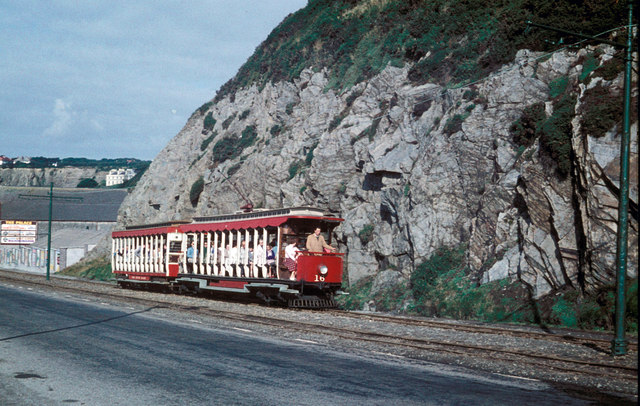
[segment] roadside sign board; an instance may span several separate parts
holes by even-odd
[[[37,238],[37,222],[32,221],[2,220],[0,226],[0,244],[22,245],[31,244],[35,242]]]

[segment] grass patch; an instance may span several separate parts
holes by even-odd
[[[410,284],[414,302],[411,310],[416,313],[427,316],[448,317],[459,319],[472,319],[486,321],[534,322],[534,314],[527,306],[522,306],[525,288],[517,282],[511,283],[507,280],[497,281],[479,286],[472,281],[465,265],[465,245],[452,248],[444,247],[437,249],[431,257],[415,269],[411,277]]]
[[[615,295],[616,289],[614,285],[606,285],[591,294],[582,294],[578,291],[573,289],[567,289],[556,295],[551,295],[541,301],[547,301],[545,318],[550,324],[589,330],[605,330],[610,331],[614,329]],[[638,282],[636,278],[631,280],[627,280],[625,296],[626,305],[625,320],[626,332],[638,334]]]
[[[108,281],[113,279],[113,274],[111,268],[111,264],[108,255],[107,257],[103,257],[87,262],[80,262],[68,267],[61,271],[56,273],[58,275],[62,275],[88,279],[104,281]]]
[[[343,291],[350,293],[347,295],[342,295],[337,297],[337,301],[340,307],[346,310],[361,310],[367,302],[368,303],[371,299],[370,295],[374,277],[370,276],[362,279],[353,285],[345,288],[343,282]]]

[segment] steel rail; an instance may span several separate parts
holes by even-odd
[[[598,334],[597,332],[579,331],[563,331],[562,333],[529,331],[514,328],[508,325],[500,326],[481,326],[470,324],[464,324],[442,320],[433,320],[409,318],[405,317],[342,311],[338,310],[330,310],[332,313],[340,316],[361,319],[367,319],[394,323],[404,325],[410,325],[430,327],[475,333],[505,335],[516,337],[539,339],[548,341],[567,342],[575,344],[590,344],[609,347],[610,343],[610,339],[605,338],[587,337],[576,335],[576,333],[587,334]],[[637,340],[629,342],[630,349],[637,350]],[[522,329],[531,328],[523,324]]]

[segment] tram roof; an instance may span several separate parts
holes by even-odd
[[[180,231],[178,223],[173,225],[158,225],[138,226],[134,226],[130,229],[128,226],[126,230],[112,232],[112,237],[131,237],[144,236],[166,234]]]
[[[200,217],[194,217],[193,222],[185,221],[175,221],[163,223],[129,226],[123,231],[116,231],[112,232],[113,237],[129,237],[164,234],[175,232],[215,231],[273,227],[279,226],[291,219],[307,219],[319,221],[339,223],[345,220],[318,208],[310,207],[294,207],[271,210],[258,210],[250,212]]]
[[[311,219],[319,221],[332,222],[342,222],[343,219],[336,216],[321,209],[312,207],[295,207],[270,210],[260,210],[244,213],[202,217],[195,217],[193,223],[180,226],[181,231],[187,232],[194,231],[216,231],[271,227],[277,227],[294,218],[305,219]]]

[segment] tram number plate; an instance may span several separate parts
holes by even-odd
[[[132,280],[138,280],[145,281],[150,280],[150,277],[148,276],[130,275],[129,274],[129,279]]]
[[[324,276],[316,275],[315,278],[315,282],[323,282],[325,281],[325,277]]]

